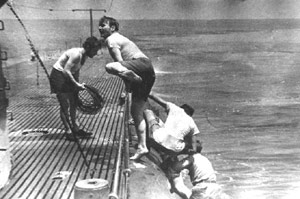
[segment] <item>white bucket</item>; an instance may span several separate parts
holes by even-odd
[[[108,181],[103,179],[85,179],[87,180],[83,180],[76,182],[75,186],[74,195],[74,199],[107,199],[109,194],[109,188]]]

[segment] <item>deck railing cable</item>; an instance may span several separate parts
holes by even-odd
[[[130,99],[128,96],[126,102],[125,106],[126,108],[125,113],[124,128],[125,126],[124,133],[124,170],[123,168],[124,181],[123,192],[122,190],[123,195],[122,199],[127,199],[128,187],[128,183],[131,172],[130,168],[129,167],[129,130],[130,132],[129,124],[128,120],[129,122]]]
[[[120,133],[119,143],[118,148],[117,160],[115,168],[114,176],[112,186],[111,191],[109,195],[109,199],[119,199],[118,195],[118,191],[120,183],[120,177],[122,162],[122,150],[124,135],[124,133]]]
[[[129,142],[128,135],[129,127],[128,123],[129,117],[129,107],[130,101],[127,93],[126,101],[124,107],[124,133],[121,133],[119,141],[117,160],[113,182],[111,192],[109,195],[109,199],[126,199],[127,197],[128,184],[128,180],[130,175],[129,162]],[[122,168],[122,160],[124,160],[124,165],[122,170]],[[123,176],[120,176],[122,172]],[[122,186],[121,184],[122,181]]]

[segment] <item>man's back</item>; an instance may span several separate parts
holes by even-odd
[[[189,170],[189,173],[192,183],[194,183],[202,181],[212,181],[210,182],[216,181],[216,175],[212,165],[210,161],[204,156],[199,153],[197,153],[192,156],[193,159],[192,164],[192,165]]]
[[[82,48],[72,48],[67,50],[58,58],[58,59],[56,63],[55,63],[53,67],[58,70],[61,71],[63,71],[68,61],[70,62],[70,61],[75,65],[71,68],[71,72],[74,73],[79,70],[80,70],[82,66],[81,61],[82,57],[82,53],[79,52],[82,51]]]
[[[185,113],[183,109],[172,103],[168,102],[167,104],[169,108],[168,116],[165,123],[164,128],[168,133],[177,138],[183,140],[186,135],[194,135],[200,133],[194,121],[190,116]]]

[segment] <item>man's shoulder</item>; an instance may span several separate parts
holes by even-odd
[[[171,102],[166,102],[167,106],[169,106],[169,108],[175,109],[179,109],[180,107],[175,104]]]
[[[71,48],[65,51],[66,54],[69,54],[78,55],[79,53],[80,48],[73,47],[75,48]]]
[[[118,32],[115,32],[112,34],[108,37],[107,37],[106,41],[117,40],[123,39],[127,39],[128,38]]]
[[[72,48],[68,50],[64,53],[71,59],[74,60],[80,60],[81,57],[80,48]]]
[[[130,40],[126,37],[122,35],[117,32],[115,33],[114,33],[107,38],[106,41],[105,40],[107,46],[110,47],[118,47],[124,45],[128,41]]]
[[[193,157],[194,161],[201,161],[204,165],[205,162],[209,164],[211,164],[210,160],[205,156],[200,153],[197,153],[193,154]]]
[[[198,161],[208,161],[208,158],[204,156],[200,153],[196,153],[192,155],[192,156],[194,160],[195,162],[195,160]]]

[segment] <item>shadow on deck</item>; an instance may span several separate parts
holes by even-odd
[[[125,105],[119,105],[119,97],[123,89],[123,85],[120,79],[115,77],[87,78],[87,76],[83,76],[85,81],[84,82],[97,88],[105,100],[105,104],[101,111],[95,115],[88,115],[78,114],[78,120],[81,128],[93,133],[93,137],[89,139],[84,139],[80,140],[80,145],[85,155],[90,168],[87,167],[76,143],[67,141],[64,136],[63,127],[59,115],[59,105],[55,95],[50,95],[49,89],[47,83],[20,89],[17,94],[10,99],[10,103],[8,109],[12,114],[8,116],[8,121],[10,145],[10,149],[12,156],[13,167],[9,184],[0,191],[0,198],[6,199],[19,198],[33,198],[66,199],[73,198],[74,188],[76,182],[84,179],[93,178],[99,178],[108,180],[111,188],[114,180],[114,175],[117,163],[118,149],[120,137],[124,132],[124,125]],[[60,171],[68,171],[69,175],[63,179],[53,179],[54,174]],[[36,76],[26,76],[33,82]]]
[[[153,157],[157,157],[153,152],[142,158],[142,164],[137,164],[128,161],[129,154],[136,151],[129,142],[136,142],[136,136],[133,136],[134,126],[129,125],[128,101],[123,105],[119,105],[119,98],[124,88],[121,79],[107,74],[102,70],[106,60],[101,57],[99,59],[87,60],[79,80],[98,89],[105,100],[104,106],[100,112],[95,115],[87,115],[78,113],[77,118],[80,127],[93,133],[93,138],[80,140],[80,147],[74,142],[67,141],[64,136],[63,126],[59,116],[59,105],[55,95],[50,94],[49,83],[47,78],[36,63],[27,61],[5,68],[5,74],[11,83],[11,89],[8,93],[9,103],[7,118],[8,122],[10,145],[9,149],[12,156],[13,168],[11,172],[10,182],[0,192],[0,199],[73,199],[75,185],[79,180],[94,178],[106,179],[109,183],[112,198],[127,199],[125,198],[135,199],[178,198],[169,192],[166,178],[160,169],[153,161]],[[69,175],[63,179],[53,179],[54,174],[61,171],[67,171]],[[80,152],[81,147],[87,160],[87,166]],[[53,60],[46,63],[49,72]]]

